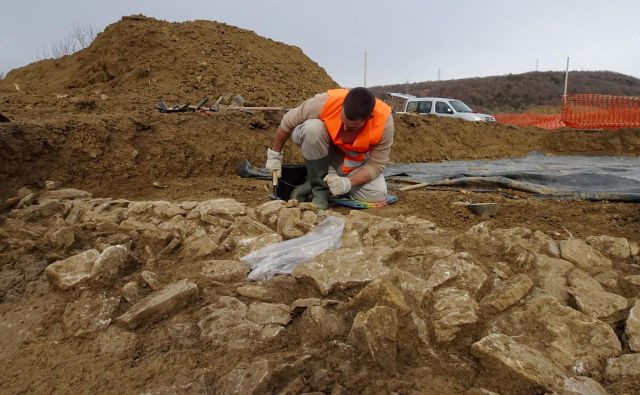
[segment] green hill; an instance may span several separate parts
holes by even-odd
[[[369,88],[380,98],[386,92],[406,93],[418,96],[451,97],[462,100],[477,111],[494,113],[501,112],[520,112],[539,107],[560,107],[564,85],[564,72],[533,72],[518,74],[439,81],[428,81],[415,83],[378,86]],[[607,71],[572,71],[569,75],[569,94],[584,93],[594,93],[627,96],[640,96],[640,79],[623,74]]]

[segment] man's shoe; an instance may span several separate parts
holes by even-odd
[[[307,179],[310,185],[313,196],[312,202],[318,209],[327,209],[329,206],[330,191],[328,186],[324,179],[328,172],[329,164],[328,157],[315,160],[309,160],[305,159],[305,165],[307,169]]]

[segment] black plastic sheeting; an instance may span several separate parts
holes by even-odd
[[[463,161],[451,161],[435,163],[389,164],[385,170],[385,177],[399,180],[406,179],[416,182],[424,182],[434,187],[464,188],[487,191],[502,189],[526,191],[537,197],[551,199],[599,200],[640,202],[640,157],[570,156],[554,156],[533,152],[522,158],[495,160]]]

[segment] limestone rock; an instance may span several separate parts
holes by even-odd
[[[266,302],[273,302],[277,301],[281,298],[279,294],[276,290],[264,286],[259,284],[247,284],[237,288],[237,291],[239,295]]]
[[[192,211],[192,213],[204,213],[219,217],[219,218],[232,221],[236,217],[247,215],[247,206],[243,203],[241,203],[233,199],[222,198],[220,199],[213,199],[199,203]]]
[[[394,310],[385,306],[377,306],[367,311],[358,313],[355,318],[350,332],[347,338],[347,342],[354,346],[367,355],[372,358],[374,362],[382,368],[393,372],[397,372],[397,318]]]
[[[284,239],[290,239],[300,237],[305,234],[296,226],[301,222],[302,218],[301,219],[302,212],[300,208],[285,208],[280,211],[277,221],[277,232],[282,235]]]
[[[296,279],[309,279],[320,291],[325,296],[336,289],[345,289],[354,286],[367,283],[386,274],[391,270],[384,265],[392,255],[394,251],[387,248],[379,247],[378,248],[356,249],[341,249],[337,251],[327,251],[312,260],[297,267],[292,274]]]
[[[384,278],[387,278],[401,290],[408,304],[417,310],[422,304],[426,294],[432,291],[428,285],[427,281],[411,273],[395,268]]]
[[[321,306],[311,306],[304,311],[300,320],[301,333],[301,341],[306,344],[313,343],[318,343],[325,342],[330,339],[342,336],[347,332],[347,327],[343,319],[336,314]]]
[[[273,324],[286,325],[291,319],[289,306],[282,304],[277,304],[258,302],[254,302],[249,307],[247,314],[247,319],[261,325]]]
[[[278,218],[279,213],[285,206],[285,202],[281,200],[273,200],[256,207],[255,212],[257,219],[262,223],[273,228],[276,226]]]
[[[484,369],[492,374],[500,374],[513,378],[504,384],[507,393],[520,393],[516,388],[527,389],[521,393],[535,393],[540,391],[553,392],[564,387],[564,382],[566,374],[563,368],[550,360],[543,354],[536,350],[518,343],[510,337],[502,334],[492,334],[485,337],[471,346],[471,353],[478,358]]]
[[[314,306],[321,306],[322,300],[318,298],[306,298],[304,299],[298,299],[293,302],[290,306],[290,310],[292,314],[297,314],[303,312],[308,308]]]
[[[117,245],[107,247],[96,260],[91,271],[91,278],[96,281],[105,285],[112,285],[118,280],[123,273],[135,266],[135,259],[125,245]]]
[[[40,202],[45,202],[49,200],[66,200],[87,199],[92,197],[91,193],[84,191],[70,188],[68,189],[48,190],[39,195],[37,199]]]
[[[245,349],[251,346],[253,340],[259,336],[263,326],[255,323],[247,319],[248,307],[238,299],[226,296],[221,296],[215,303],[203,309],[204,317],[197,323],[201,331],[201,336],[211,341],[214,345],[223,346],[239,349]]]
[[[181,281],[168,285],[164,289],[152,293],[138,302],[125,313],[116,320],[131,329],[134,329],[141,325],[155,322],[161,319],[165,316],[173,313],[188,303],[197,296],[198,290],[197,285],[186,280]]]
[[[464,325],[475,324],[478,320],[476,313],[478,306],[476,302],[471,296],[468,291],[461,290],[456,288],[445,288],[437,291],[434,296],[433,314],[435,319],[435,332],[438,342],[452,341]]]
[[[629,348],[633,351],[640,352],[640,299],[636,299],[634,307],[629,311],[629,315],[626,322],[625,331],[629,345]]]
[[[226,236],[226,232],[222,230],[213,234],[208,234],[203,230],[201,230],[184,240],[183,252],[182,253],[185,258],[196,259],[200,259],[208,257],[218,251],[220,244]]]
[[[228,373],[224,376],[216,383],[214,393],[222,395],[240,394],[255,395],[265,393],[270,376],[268,361],[264,359],[258,359],[249,364],[243,363],[238,364]]]
[[[49,236],[49,240],[53,247],[59,249],[65,250],[72,246],[75,241],[75,235],[73,227],[65,227],[52,232]]]
[[[608,393],[599,383],[588,377],[577,376],[579,377],[570,377],[565,379],[564,386],[564,390],[569,392],[569,394],[592,395],[608,395]]]
[[[237,282],[245,280],[250,270],[248,266],[241,262],[233,260],[212,260],[203,262],[201,272],[202,276],[213,281],[225,283],[233,282]]]
[[[156,273],[149,271],[142,271],[141,276],[144,281],[152,290],[157,291],[163,288],[163,286],[161,282],[160,281],[159,277]]]
[[[281,235],[274,233],[268,233],[255,236],[239,236],[234,238],[235,249],[234,256],[239,259],[253,252],[273,244],[275,244],[283,241],[283,237]]]
[[[367,310],[375,306],[386,306],[395,310],[398,316],[405,316],[413,311],[407,304],[401,291],[387,280],[380,279],[376,279],[365,286],[352,300],[350,304],[353,309],[362,310]]]
[[[134,281],[125,284],[122,289],[122,293],[124,298],[131,304],[136,303],[140,298],[140,289],[138,283]]]
[[[611,268],[612,264],[610,260],[599,253],[599,252],[582,240],[578,239],[571,239],[560,241],[560,247],[561,257],[571,262],[580,269],[592,274],[594,274],[605,271]]]
[[[575,266],[571,263],[563,259],[551,258],[541,254],[536,254],[536,264],[538,271],[538,286],[546,291],[546,293],[554,297],[563,304],[567,304],[569,299],[568,286],[566,278],[566,273],[572,270]]]
[[[91,249],[75,255],[64,260],[54,262],[48,266],[45,270],[47,277],[54,285],[63,290],[66,290],[79,285],[87,281],[90,277],[91,272],[93,265],[100,254],[96,249]]]
[[[438,259],[434,262],[432,271],[427,281],[427,287],[434,289],[445,284],[449,286],[469,291],[470,293],[474,294],[483,286],[488,276],[482,268],[471,260],[469,254],[463,253],[459,253]]]
[[[604,377],[609,381],[619,381],[625,379],[630,379],[637,381],[640,377],[640,353],[636,353],[632,354],[626,354],[616,358],[612,358],[608,359]]]
[[[120,302],[120,297],[109,297],[100,294],[96,295],[83,294],[80,298],[66,307],[63,317],[63,322],[66,328],[75,336],[81,336],[89,334],[105,328],[111,323],[112,316]]]
[[[604,291],[599,282],[592,278],[586,273],[578,269],[574,269],[569,275],[568,279],[571,286],[569,289],[570,294],[574,296],[578,308],[583,312],[593,317],[609,322],[613,322],[622,318],[627,306],[627,301],[624,297]]]
[[[569,307],[561,305],[558,300],[552,297],[537,297],[528,303],[525,310],[512,315],[516,323],[521,321],[522,329],[516,331],[512,320],[507,322],[505,327],[498,328],[519,338],[525,344],[532,346],[538,345],[541,334],[544,334],[546,347],[544,351],[549,358],[581,375],[588,375],[599,369],[601,361],[608,357],[613,357],[621,354],[621,344],[613,329],[605,323]]]
[[[601,252],[615,258],[627,259],[631,254],[629,242],[626,238],[619,238],[603,235],[599,236],[591,236],[586,239],[587,243]]]
[[[482,300],[481,304],[490,306],[498,312],[502,311],[515,304],[527,294],[533,285],[532,281],[526,274],[518,274],[505,282],[503,286],[488,295]]]

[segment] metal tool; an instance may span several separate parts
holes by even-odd
[[[273,191],[273,197],[275,200],[279,200],[277,193],[278,177],[276,171],[272,172]]]

